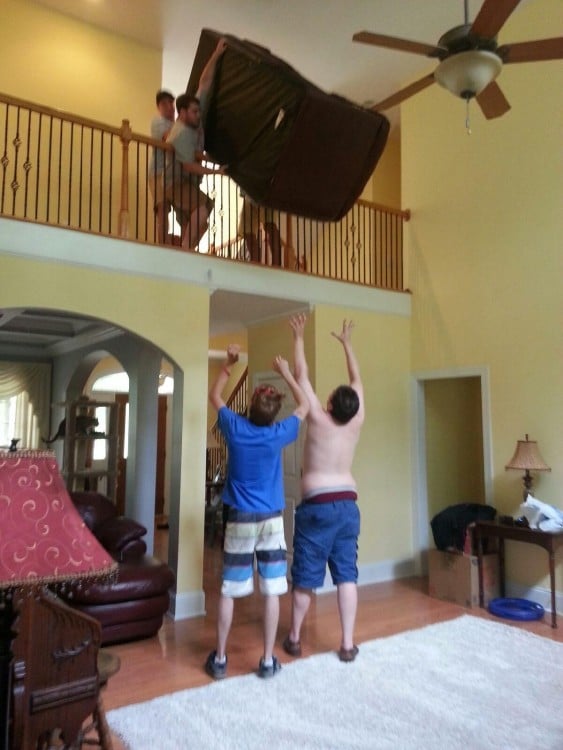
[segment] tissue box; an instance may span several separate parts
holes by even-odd
[[[478,559],[476,555],[469,555],[456,552],[448,552],[433,549],[428,551],[429,596],[468,607],[479,607]],[[499,586],[498,553],[483,555],[483,569],[484,601],[485,607],[490,600],[499,596]]]

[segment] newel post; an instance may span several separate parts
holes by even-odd
[[[124,237],[128,237],[129,233],[129,216],[128,189],[129,181],[128,158],[129,144],[132,137],[132,132],[129,120],[123,119],[120,131],[120,137],[122,145],[121,193],[121,201],[119,217],[119,236]]]

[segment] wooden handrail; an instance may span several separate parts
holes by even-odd
[[[395,208],[363,199],[357,199],[356,204],[362,206],[376,210],[383,211],[387,213],[399,216],[407,221],[409,221],[411,217],[411,213],[409,209],[405,210]]]
[[[8,95],[0,92],[0,102],[6,104],[18,107],[22,107],[39,114],[59,118],[72,123],[105,131],[121,138],[123,131],[123,123],[129,123],[129,120],[122,120],[122,125],[118,127],[114,126],[95,120],[77,115],[33,102]],[[132,131],[129,126],[129,140],[135,140],[147,145],[160,147],[165,150],[174,151],[174,149],[171,145],[159,140],[154,139],[146,135]]]
[[[4,94],[0,92],[0,102],[10,105],[30,109],[31,111],[49,116],[63,119],[76,124],[103,130],[118,136],[121,134],[121,127],[111,126],[101,122],[69,113],[65,111],[56,109]]]

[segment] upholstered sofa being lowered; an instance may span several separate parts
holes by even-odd
[[[84,492],[72,491],[70,495],[80,515],[101,544],[119,564],[117,579],[111,583],[78,584],[67,588],[65,592],[59,594],[68,604],[97,619],[102,627],[102,645],[155,636],[162,624],[163,618],[169,607],[169,590],[175,583],[174,574],[167,564],[146,554],[146,545],[142,537],[146,534],[146,528],[132,519],[117,515],[115,505],[105,496],[96,492]]]

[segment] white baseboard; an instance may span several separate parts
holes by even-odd
[[[368,585],[418,575],[415,559],[407,559],[405,560],[390,560],[374,563],[370,563],[358,566],[358,586]],[[333,585],[329,571],[327,570],[324,583],[322,587],[315,590],[315,594],[324,594],[333,592],[337,588]]]
[[[526,587],[525,585],[506,580],[506,595],[509,597],[522,598],[539,603],[547,612],[551,612],[551,590],[541,587]],[[563,612],[563,593],[556,590],[556,608],[557,612]]]
[[[168,614],[174,621],[201,616],[206,614],[205,605],[205,595],[204,590],[188,592],[179,594],[175,592],[171,592],[170,597],[170,602]]]
[[[391,560],[365,564],[359,566],[358,586],[363,586],[417,575],[415,559]],[[168,615],[174,621],[206,615],[205,604],[205,593],[201,590],[178,594],[171,592],[170,604]],[[507,580],[506,587],[507,596],[529,599],[542,605],[547,612],[551,612],[551,590],[541,587],[529,587]],[[320,595],[330,593],[336,590],[327,571],[323,586],[314,592]],[[563,592],[557,591],[556,596],[556,608],[558,612],[563,612]]]

